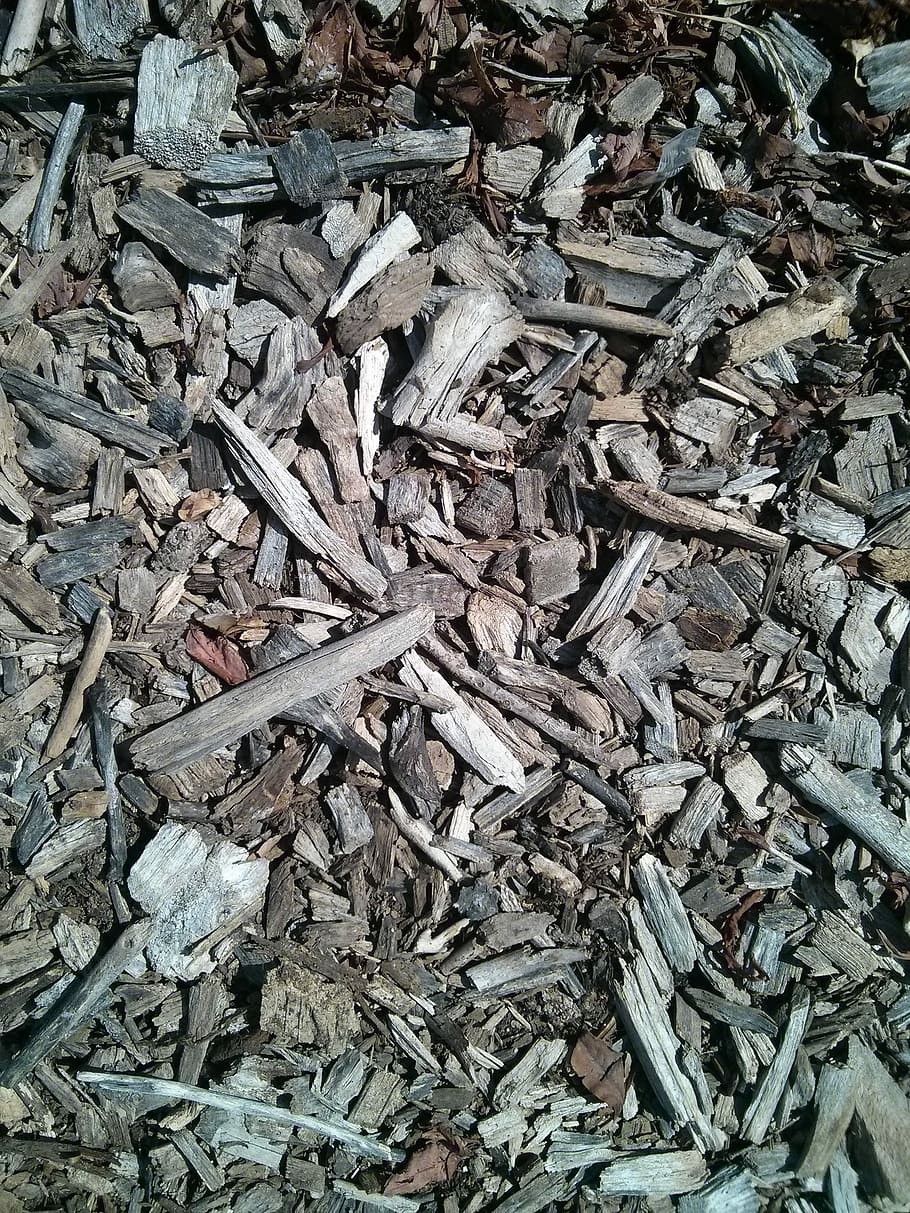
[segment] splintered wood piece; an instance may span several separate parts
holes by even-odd
[[[458,884],[463,878],[463,874],[445,850],[433,843],[434,831],[429,823],[408,813],[405,806],[393,788],[389,786],[386,790],[389,802],[389,815],[404,837],[451,881]]]
[[[674,1124],[685,1126],[700,1149],[721,1149],[725,1140],[724,1135],[714,1127],[703,1109],[699,1091],[679,1064],[681,1048],[665,1007],[665,1000],[655,984],[649,964],[642,954],[633,961],[623,965],[621,978],[614,985],[617,1008],[639,1061],[655,1093]]]
[[[863,56],[860,62],[859,71],[867,88],[870,103],[878,113],[890,114],[910,106],[910,41],[899,41],[876,47]]]
[[[179,822],[167,822],[147,844],[130,870],[127,883],[131,896],[150,917],[152,926],[145,947],[153,967],[164,976],[185,981],[192,980],[214,966],[207,956],[211,946],[251,917],[262,904],[268,880],[268,862],[217,836],[209,842],[194,828]]]
[[[684,906],[677,891],[670,882],[665,869],[654,856],[644,854],[635,867],[634,874],[641,896],[645,915],[670,965],[678,972],[690,972],[695,965],[698,955],[696,940]]]
[[[694,499],[675,496],[649,486],[630,481],[606,481],[603,485],[605,492],[624,507],[677,531],[702,533],[719,540],[775,552],[783,551],[787,543],[786,538],[705,505]]]
[[[62,704],[59,716],[45,744],[44,759],[48,760],[58,758],[67,747],[77,727],[84,708],[85,695],[98,676],[112,637],[112,620],[109,612],[103,609],[98,611],[83,653],[79,668]]]
[[[117,209],[116,216],[148,239],[160,245],[180,264],[191,270],[223,280],[229,278],[239,265],[240,249],[238,239],[208,215],[176,195],[156,187],[142,189],[133,200],[123,204]]]
[[[898,872],[910,873],[910,826],[876,800],[859,785],[838,770],[830,761],[817,751],[801,745],[785,744],[780,749],[780,767],[787,779],[811,805],[821,808]]]
[[[349,784],[345,784],[329,789],[325,796],[325,802],[333,819],[343,854],[349,855],[370,843],[374,835],[373,827],[365,810],[359,793],[356,788]]]
[[[661,532],[651,528],[643,528],[636,532],[626,552],[607,573],[591,599],[581,611],[567,633],[567,640],[576,639],[597,629],[610,618],[622,618],[628,613],[649,572],[662,541]]]
[[[844,288],[833,279],[822,278],[790,297],[785,303],[768,308],[757,316],[728,332],[723,339],[725,357],[732,366],[738,366],[760,359],[787,344],[823,331],[841,317],[849,314],[852,307],[851,298]]]
[[[707,1177],[707,1168],[703,1154],[696,1150],[678,1151],[648,1151],[647,1155],[633,1155],[608,1162],[600,1174],[599,1191],[607,1196],[639,1196],[651,1200],[684,1194],[700,1188]]]
[[[409,216],[403,211],[398,213],[387,224],[365,242],[357,254],[345,275],[339,288],[330,299],[326,314],[330,317],[336,317],[359,292],[413,246],[420,243],[420,234]]]
[[[730,277],[749,247],[744,241],[729,239],[716,250],[704,268],[684,281],[675,296],[661,311],[659,318],[671,326],[672,334],[654,343],[640,359],[631,383],[633,391],[639,392],[652,387],[683,362],[688,351],[699,346],[725,305]]]
[[[855,1109],[858,1074],[854,1068],[824,1063],[818,1078],[814,1099],[815,1115],[803,1151],[797,1173],[803,1180],[822,1181],[842,1143]]]
[[[384,1163],[399,1163],[405,1158],[404,1153],[362,1133],[354,1126],[340,1118],[332,1119],[292,1112],[287,1108],[255,1099],[191,1085],[187,1083],[122,1073],[112,1074],[93,1071],[79,1071],[76,1076],[78,1081],[111,1096],[122,1095],[126,1100],[149,1099],[155,1102],[188,1102],[215,1108],[238,1117],[259,1118],[302,1130],[338,1143],[355,1155]]]
[[[131,742],[129,749],[134,764],[157,771],[173,771],[233,742],[267,720],[293,708],[295,704],[339,687],[403,654],[432,629],[434,616],[430,608],[419,606],[372,625],[257,676],[218,695],[186,713],[172,719]]]
[[[343,379],[334,375],[316,387],[307,404],[306,410],[321,440],[328,451],[341,499],[346,502],[363,501],[369,497],[369,489],[359,467],[357,455],[357,432]]]
[[[523,767],[515,756],[453,688],[417,654],[409,653],[402,662],[401,677],[403,682],[412,689],[432,693],[449,703],[449,710],[443,713],[433,712],[431,718],[435,730],[443,740],[488,782],[496,786],[503,785],[518,793],[526,785]]]
[[[781,1098],[799,1049],[810,1021],[811,1003],[807,989],[797,987],[790,1013],[773,1061],[756,1089],[742,1122],[741,1131],[746,1140],[757,1144],[765,1139]]]
[[[218,54],[200,54],[189,42],[158,35],[144,47],[139,67],[134,125],[134,145],[136,152],[155,165],[170,168],[193,169],[199,167],[216,148],[234,100],[238,77],[225,58]]]
[[[327,560],[341,577],[372,598],[381,598],[387,587],[387,580],[369,562],[346,543],[319,517],[303,484],[289,473],[275,456],[244,422],[222,404],[216,403],[213,410],[215,418],[225,435],[229,449],[249,483],[253,486],[273,512],[308,551]]]
[[[109,995],[111,985],[135,960],[148,940],[152,925],[149,919],[128,925],[106,952],[77,977],[40,1021],[22,1047],[13,1055],[0,1072],[0,1082],[5,1087],[14,1087],[29,1075],[56,1047],[64,1042],[91,1017],[104,998]]]
[[[147,0],[119,0],[115,6],[93,0],[74,0],[72,7],[78,43],[90,60],[123,60],[124,48],[128,47],[139,30],[148,25],[150,16]]]
[[[443,304],[428,323],[425,344],[392,399],[390,411],[395,424],[419,428],[429,420],[452,422],[466,393],[489,363],[522,333],[523,323],[503,293],[492,291],[465,291]]]
[[[525,319],[530,321],[625,333],[634,336],[669,338],[673,332],[672,328],[663,320],[616,309],[562,301],[519,296],[512,300],[515,306]]]

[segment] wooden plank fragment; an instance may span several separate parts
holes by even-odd
[[[160,245],[180,264],[197,273],[225,280],[238,268],[240,256],[239,242],[229,231],[193,205],[163,189],[151,187],[139,191],[134,200],[122,204],[116,211],[117,217],[151,241]]]

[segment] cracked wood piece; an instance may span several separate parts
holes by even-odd
[[[102,608],[97,614],[83,653],[78,671],[64,700],[57,720],[45,743],[43,760],[56,759],[63,753],[76,730],[83,711],[86,693],[94,683],[99,673],[112,637],[112,621],[110,613]]]
[[[273,512],[310,553],[324,558],[342,577],[368,596],[378,598],[384,594],[388,584],[385,577],[358,553],[347,544],[319,517],[303,484],[293,477],[261,440],[230,410],[219,403],[214,406],[214,416],[225,435],[230,450],[246,478]]]
[[[91,60],[104,60],[115,61],[124,59],[124,49],[129,46],[133,38],[141,29],[149,24],[150,16],[147,0],[118,0],[115,4],[108,0],[73,0],[72,9],[78,44]]]
[[[910,1183],[910,1155],[906,1149],[910,1129],[910,1100],[873,1051],[855,1035],[850,1040],[848,1063],[857,1074],[854,1127],[851,1134],[850,1151],[859,1172],[862,1186],[873,1207],[885,1210],[889,1213],[898,1213],[906,1207]]]
[[[665,1000],[658,990],[644,954],[639,954],[632,962],[622,964],[622,977],[614,983],[614,992],[618,1011],[639,1061],[655,1093],[674,1124],[688,1129],[696,1145],[702,1149],[721,1149],[725,1142],[725,1136],[713,1126],[703,1107],[699,1092],[680,1064],[681,1043],[674,1031],[665,1007]]]
[[[659,313],[659,318],[670,326],[671,334],[650,347],[640,359],[631,383],[632,391],[639,392],[654,386],[683,361],[688,351],[699,346],[724,305],[732,272],[748,250],[745,242],[730,239],[714,253],[705,267],[684,282],[675,296]]]
[[[326,313],[329,318],[336,317],[359,292],[415,245],[420,243],[420,234],[413,222],[404,211],[397,213],[388,223],[364,243],[346,272],[341,284],[330,300]]]
[[[858,1074],[851,1066],[840,1066],[830,1063],[823,1064],[816,1087],[814,1103],[815,1114],[796,1173],[801,1179],[818,1182],[824,1178],[843,1140],[847,1129],[854,1115]]]
[[[151,428],[108,412],[86,397],[57,386],[37,376],[15,368],[1,368],[0,383],[13,402],[22,401],[53,420],[78,428],[147,459],[159,455],[164,448],[173,444],[167,436]]]
[[[441,305],[428,324],[425,342],[412,367],[392,397],[390,411],[395,424],[419,428],[429,421],[452,422],[466,393],[489,363],[500,355],[506,347],[522,333],[523,323],[503,293],[494,291],[464,291]]]
[[[529,296],[519,296],[512,299],[515,306],[525,319],[532,322],[581,327],[591,329],[624,333],[635,336],[667,338],[672,335],[673,329],[663,320],[617,309],[555,300],[533,298]]]
[[[151,920],[144,920],[127,926],[105,953],[76,978],[38,1024],[23,1046],[7,1062],[0,1074],[0,1083],[6,1087],[14,1087],[31,1073],[34,1068],[90,1018],[115,981],[140,953],[151,933]]]
[[[77,1081],[110,1096],[122,1095],[126,1099],[151,1099],[156,1105],[162,1102],[188,1102],[219,1109],[233,1115],[268,1120],[336,1141],[356,1155],[388,1164],[402,1162],[405,1154],[359,1132],[357,1128],[341,1118],[331,1119],[293,1112],[284,1107],[218,1090],[211,1090],[181,1082],[123,1073],[106,1073],[84,1070],[77,1073]]]
[[[592,741],[584,731],[574,729],[550,713],[539,708],[472,668],[464,657],[434,638],[427,638],[421,646],[434,661],[462,684],[472,689],[498,707],[524,721],[580,759],[598,765],[606,758],[601,746]]]
[[[660,1198],[679,1195],[694,1191],[703,1185],[708,1175],[704,1155],[698,1150],[653,1151],[649,1149],[646,1154],[634,1154],[608,1162],[600,1174],[599,1191],[607,1196],[644,1196],[650,1203]]]
[[[783,1093],[797,1054],[809,1024],[811,1013],[811,1004],[808,992],[804,987],[797,987],[789,1017],[773,1061],[757,1087],[742,1122],[741,1130],[743,1138],[758,1145],[766,1138]]]
[[[645,485],[629,481],[608,481],[602,482],[605,492],[624,507],[661,524],[678,531],[702,533],[714,539],[775,552],[783,551],[787,544],[786,538],[736,517],[711,508],[694,499],[676,496]]]
[[[121,205],[116,212],[117,217],[148,239],[162,246],[180,264],[193,271],[226,281],[238,267],[240,260],[240,243],[234,235],[201,210],[168,191],[154,187],[140,190],[135,199]]]
[[[811,336],[826,329],[841,317],[849,315],[852,308],[852,301],[846,290],[833,279],[821,278],[793,295],[785,302],[767,309],[752,319],[726,333],[722,341],[725,358],[733,366],[738,366],[760,359],[794,341]]]
[[[158,167],[187,170],[198,168],[216,148],[232,107],[238,80],[236,72],[221,54],[201,54],[188,42],[158,34],[143,50],[138,73],[136,106],[134,120],[134,150]]]
[[[360,471],[357,452],[357,431],[343,379],[339,376],[333,376],[317,386],[309,400],[306,410],[322,442],[328,451],[341,499],[346,503],[368,500],[369,487]]]
[[[449,127],[424,130],[405,130],[393,131],[372,140],[356,141],[338,141],[333,145],[342,170],[351,182],[369,180],[374,177],[413,168],[453,164],[466,159],[470,155],[472,134],[471,127]]]
[[[433,628],[433,612],[423,605],[381,621],[266,672],[228,690],[133,740],[128,747],[134,764],[156,771],[173,771],[235,741],[270,718],[294,707],[297,703],[330,691],[401,656]]]
[[[780,749],[780,767],[787,779],[810,804],[822,809],[898,872],[910,873],[910,826],[876,800],[859,785],[842,773],[820,753],[805,746],[785,744]]]

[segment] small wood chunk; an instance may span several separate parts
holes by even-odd
[[[565,599],[579,589],[579,564],[581,557],[581,545],[572,536],[533,544],[526,549],[524,570],[527,600],[534,606]]]
[[[325,802],[332,816],[343,854],[352,854],[373,840],[374,831],[359,794],[355,788],[348,783],[331,789],[326,793]]]
[[[340,167],[331,142],[323,130],[303,130],[296,133],[292,139],[272,150],[270,158],[288,200],[307,207],[320,200],[339,197],[347,186],[347,181]]]
[[[357,452],[357,432],[343,379],[335,375],[316,387],[307,405],[307,412],[321,440],[328,451],[341,499],[346,502],[363,501],[369,497],[369,488],[360,470]]]
[[[663,99],[664,91],[658,80],[649,75],[640,75],[634,77],[619,90],[610,100],[607,107],[607,119],[612,125],[634,129],[642,129],[652,119]]]
[[[138,242],[125,242],[112,269],[112,276],[118,287],[123,305],[129,311],[134,312],[177,305],[180,299],[180,291],[173,276],[145,245]]]
[[[219,54],[200,54],[190,43],[158,34],[143,50],[138,75],[136,108],[134,118],[134,145],[137,152],[153,164],[167,168],[195,169],[199,167],[216,148],[233,103],[238,77],[226,59]]]
[[[417,314],[423,304],[432,283],[433,267],[429,255],[419,254],[406,258],[392,265],[367,286],[342,310],[337,319],[335,332],[337,344],[345,353],[351,353],[385,332],[398,328]]]
[[[60,630],[62,622],[56,597],[33,577],[31,573],[23,567],[7,563],[0,567],[0,599],[21,616],[36,626],[39,630],[52,633]]]
[[[430,500],[431,484],[428,477],[419,473],[406,472],[392,476],[387,483],[385,497],[386,516],[391,526],[416,521],[422,517]]]
[[[485,477],[479,485],[471,491],[459,507],[456,514],[459,525],[476,534],[487,537],[497,537],[509,531],[514,523],[514,494],[511,486],[491,477]]]
[[[240,250],[236,237],[197,208],[168,191],[158,188],[147,188],[140,191],[135,198],[117,208],[117,217],[151,241],[160,245],[178,262],[191,270],[225,280],[239,266]]]

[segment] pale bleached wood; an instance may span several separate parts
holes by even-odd
[[[523,322],[501,292],[464,290],[442,304],[428,325],[425,343],[413,366],[392,398],[390,410],[394,423],[419,428],[427,421],[452,421],[466,393],[489,362],[500,354],[523,330]]]
[[[156,1102],[188,1102],[219,1109],[230,1114],[268,1120],[338,1142],[354,1154],[388,1164],[402,1161],[404,1153],[362,1133],[341,1118],[331,1119],[293,1112],[286,1108],[254,1099],[191,1085],[187,1083],[124,1073],[107,1073],[83,1070],[77,1073],[77,1081],[111,1096],[121,1095],[126,1099],[149,1098]]]
[[[403,254],[420,242],[420,235],[413,222],[405,212],[400,211],[381,229],[367,240],[356,255],[339,288],[331,298],[326,312],[329,317],[336,317],[359,292]]]
[[[402,681],[413,689],[428,692],[438,696],[449,704],[449,710],[443,713],[431,713],[433,727],[449,746],[490,783],[496,786],[503,785],[517,792],[523,789],[525,782],[524,770],[515,756],[439,673],[435,671],[417,654],[411,653],[403,660],[401,674]]]
[[[134,145],[136,152],[153,164],[166,168],[196,169],[215,149],[233,103],[238,77],[226,59],[219,54],[201,54],[188,42],[158,34],[143,50],[137,82],[137,98],[134,119]]]
[[[172,771],[237,740],[256,726],[306,700],[346,684],[360,674],[367,673],[402,655],[432,629],[433,613],[428,607],[420,606],[381,621],[248,680],[133,740],[128,749],[135,765],[159,771]]]

